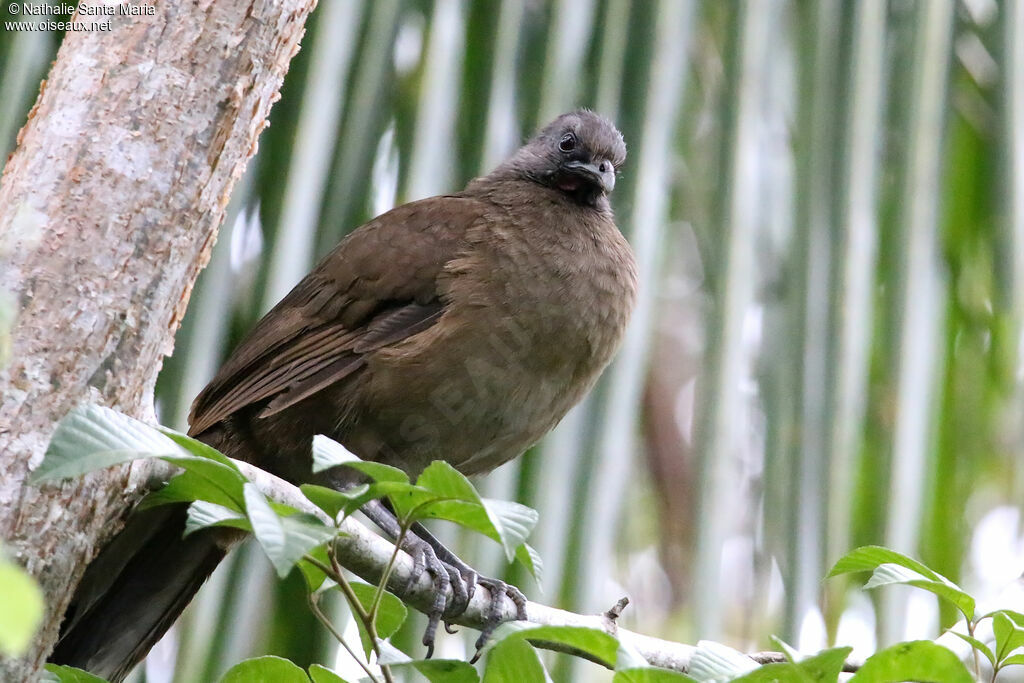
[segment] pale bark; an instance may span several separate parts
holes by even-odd
[[[25,484],[26,475],[40,462],[56,421],[81,402],[94,401],[151,419],[153,386],[164,356],[169,354],[196,275],[206,263],[231,190],[253,152],[315,0],[162,0],[150,3],[155,16],[113,16],[110,32],[69,32],[4,171],[0,191],[0,294],[7,297],[15,312],[7,367],[0,369],[0,536],[6,549],[39,580],[47,599],[48,617],[31,653],[21,662],[0,662],[0,681],[30,679],[52,646],[62,614],[85,565],[138,494],[126,467],[39,489]]]
[[[624,599],[603,614],[591,615],[579,614],[533,602],[526,602],[526,616],[529,623],[540,626],[566,626],[590,628],[604,631],[630,647],[650,665],[689,674],[699,647],[649,636],[620,628],[616,621],[628,601]],[[335,549],[340,564],[370,583],[378,584],[394,552],[392,544],[349,517],[342,520],[340,526],[341,533],[335,542]],[[235,460],[236,464],[243,475],[268,497],[314,516],[330,526],[335,523],[324,512],[315,506],[294,486],[248,463]],[[425,613],[434,604],[435,586],[427,572],[421,572],[417,582],[410,584],[415,563],[405,552],[399,551],[387,588],[408,604]],[[490,595],[486,588],[475,591],[464,613],[449,622],[481,630],[491,612]],[[556,643],[530,640],[536,647],[577,655],[608,666],[584,652]],[[756,664],[787,662],[786,655],[778,652],[759,652],[746,655]],[[166,481],[176,470],[171,466],[158,463],[152,473],[154,484]],[[498,613],[504,621],[517,618],[517,611],[510,598],[504,597]],[[843,670],[849,672],[857,671],[862,664],[862,660],[851,658],[846,661]]]

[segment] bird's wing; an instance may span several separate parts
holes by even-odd
[[[354,231],[253,328],[194,402],[189,416],[190,434],[198,435],[242,408],[270,399],[260,415],[271,415],[356,372],[364,365],[366,353],[398,342],[429,328],[441,317],[445,307],[436,283],[445,265],[460,253],[468,228],[481,217],[484,206],[466,197],[447,196],[428,199],[400,206]]]

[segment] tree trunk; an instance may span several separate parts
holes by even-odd
[[[97,402],[151,420],[153,387],[164,356],[169,354],[196,275],[208,260],[231,190],[253,152],[315,0],[160,1],[146,3],[153,16],[111,16],[109,31],[68,32],[0,183],[0,296],[14,312],[7,366],[0,369],[0,536],[6,549],[37,578],[47,598],[47,617],[30,653],[22,661],[0,661],[0,681],[31,679],[54,644],[61,616],[84,568],[140,493],[137,483],[145,473],[118,468],[55,486],[36,488],[25,483],[27,475],[40,462],[56,421],[81,402]]]

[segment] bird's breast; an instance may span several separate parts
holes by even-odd
[[[388,431],[390,445],[408,463],[410,458],[426,462],[441,455],[465,473],[484,472],[521,453],[552,428],[591,386],[620,343],[635,296],[635,269],[629,247],[613,225],[601,234],[537,235],[512,224],[480,232],[467,251],[448,266],[441,291],[446,304],[442,318],[431,328],[393,347],[374,354],[368,361],[366,419],[375,434]]]
[[[557,414],[556,420],[587,390],[618,348],[636,298],[636,273],[631,249],[609,217],[595,213],[587,220],[555,220],[540,208],[539,214],[498,225],[482,226],[468,254],[453,263],[449,291],[449,314],[465,322],[455,328],[465,330],[466,339],[456,345],[520,378],[518,384],[540,408]]]

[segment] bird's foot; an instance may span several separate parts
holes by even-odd
[[[480,658],[484,647],[497,627],[505,621],[501,615],[504,596],[508,596],[515,605],[517,611],[516,620],[527,620],[526,607],[527,599],[523,593],[516,587],[501,580],[481,577],[477,579],[477,585],[482,586],[487,589],[490,595],[490,603],[482,626],[480,635],[475,644],[476,652],[469,663],[474,663]]]
[[[427,649],[426,659],[432,658],[437,628],[443,616],[454,616],[464,612],[476,588],[475,573],[472,581],[467,581],[460,570],[441,561],[434,550],[427,542],[410,535],[403,540],[403,549],[412,557],[414,564],[407,586],[407,592],[413,588],[425,571],[432,577],[434,585],[434,601],[427,613],[428,621],[422,642]],[[447,600],[449,586],[452,590],[452,598],[449,604]],[[446,631],[452,632],[446,622]]]
[[[474,595],[478,584],[479,576],[476,571],[453,555],[445,564],[449,569],[458,575],[459,581],[465,588],[465,600],[459,600],[453,599],[443,615],[446,633],[452,634],[457,633],[457,629],[451,624],[451,620],[463,614],[466,610],[470,601]],[[453,587],[455,582],[453,578]]]
[[[455,633],[450,621],[464,613],[478,586],[482,586],[489,591],[490,600],[479,637],[475,643],[476,653],[470,662],[476,662],[494,631],[503,621],[502,610],[505,595],[516,605],[516,620],[526,620],[526,597],[518,588],[500,580],[480,576],[475,570],[442,546],[443,561],[432,545],[414,535],[409,535],[404,540],[402,548],[412,556],[414,563],[407,590],[415,586],[425,570],[434,580],[435,598],[428,613],[428,623],[422,641],[427,648],[427,658],[432,657],[437,628],[443,618],[446,632]],[[452,588],[452,600],[447,602],[448,587]]]
[[[478,585],[488,589],[490,598],[481,633],[475,645],[476,653],[471,661],[475,662],[481,656],[483,647],[487,643],[495,629],[504,621],[501,617],[503,598],[507,595],[513,602],[517,608],[516,620],[526,620],[526,597],[518,588],[503,581],[486,577],[480,577],[476,571],[456,556],[445,549],[444,561],[445,565],[456,570],[468,588],[468,598],[465,603],[456,604],[454,600],[444,615],[446,632],[451,633],[457,632],[447,620],[457,617],[464,612]]]

